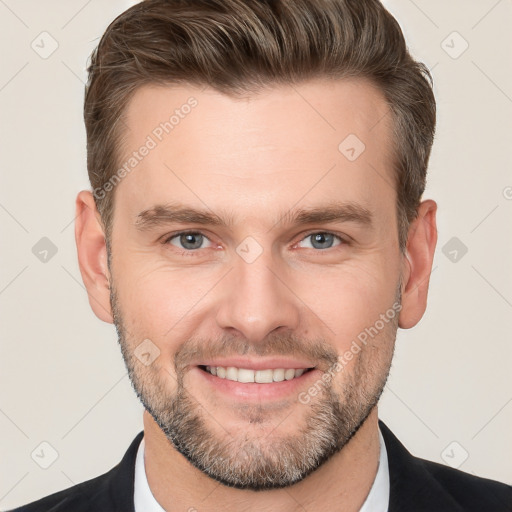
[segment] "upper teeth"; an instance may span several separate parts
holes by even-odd
[[[284,380],[290,380],[303,374],[306,369],[274,369],[256,370],[232,367],[210,366],[206,366],[206,370],[213,375],[222,378],[243,383],[252,383],[250,382],[263,383],[280,382]]]

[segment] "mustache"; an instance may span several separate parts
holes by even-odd
[[[250,356],[254,357],[273,356],[298,357],[312,361],[318,369],[325,371],[338,362],[338,353],[331,345],[322,338],[311,340],[293,334],[274,333],[257,343],[251,342],[240,336],[225,334],[216,339],[208,338],[192,338],[185,341],[175,353],[174,362],[176,373],[182,372],[195,361],[211,359],[217,357]]]

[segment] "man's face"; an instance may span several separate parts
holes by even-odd
[[[138,90],[128,106],[122,163],[144,144],[151,148],[115,189],[115,206],[111,246],[111,303],[125,361],[138,396],[173,445],[199,469],[227,485],[255,490],[291,485],[312,472],[346,444],[375,406],[387,379],[397,330],[402,262],[398,247],[395,182],[392,168],[391,119],[382,95],[366,82],[341,80],[269,89],[248,99],[233,99],[209,89],[146,86]],[[159,124],[168,120],[177,108],[180,114],[167,134]],[[198,103],[192,108],[182,108],[192,95]]]

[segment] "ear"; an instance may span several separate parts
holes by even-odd
[[[93,195],[90,191],[83,190],[77,195],[76,203],[75,237],[77,248],[80,271],[87,291],[90,305],[97,317],[108,323],[114,323],[110,304],[110,284],[111,278],[108,270],[106,244],[101,218],[96,206]]]
[[[399,327],[406,329],[413,327],[421,320],[426,308],[429,282],[437,239],[436,217],[437,205],[433,200],[425,200],[419,205],[417,218],[411,223],[409,230],[406,253],[403,257],[402,286],[402,307],[399,318]]]

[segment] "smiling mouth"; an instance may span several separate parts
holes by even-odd
[[[235,367],[209,366],[199,365],[200,369],[219,378],[244,383],[269,383],[293,380],[314,369],[315,368],[302,368],[296,369],[288,368],[255,370]]]

